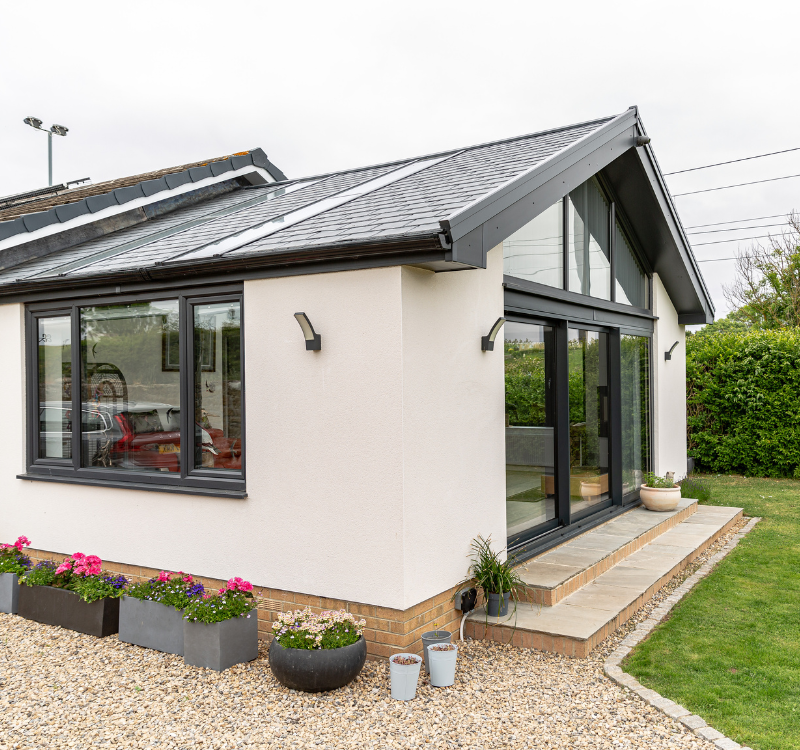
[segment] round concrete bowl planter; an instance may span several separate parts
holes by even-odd
[[[423,649],[425,669],[426,673],[430,673],[428,650],[428,646],[440,643],[450,643],[452,636],[451,632],[443,630],[435,630],[423,633],[421,637]]]
[[[184,652],[184,628],[183,611],[154,601],[144,600],[124,595],[120,601],[119,622],[119,640],[125,642],[163,652],[182,656]]]
[[[206,623],[183,620],[183,657],[186,665],[208,668],[220,672],[236,664],[255,660],[258,656],[258,625],[257,610],[253,609],[249,614],[213,623]]]
[[[269,651],[269,664],[274,677],[283,685],[292,689],[310,693],[333,690],[347,685],[359,674],[365,663],[367,652],[366,642],[361,635],[358,641],[347,646],[333,649],[305,649],[285,648],[273,637]]]
[[[455,673],[458,650],[456,644],[434,644],[427,648],[430,667],[430,682],[433,687],[447,687],[453,685],[455,678]],[[445,648],[449,650],[436,650]]]
[[[681,498],[681,488],[678,486],[670,488],[656,488],[643,485],[640,488],[640,498],[645,508],[651,511],[662,512],[674,511],[677,507],[678,503]]]
[[[400,653],[392,656],[389,661],[390,665],[391,697],[395,700],[407,701],[415,698],[418,680],[423,659],[416,654]],[[395,659],[407,659],[413,662],[409,664],[396,663]]]
[[[0,612],[12,614],[17,614],[19,590],[18,575],[15,573],[2,573],[0,576]]]
[[[491,617],[505,617],[508,613],[509,603],[511,592],[505,592],[501,594],[497,593],[488,593],[487,598],[487,615]]]
[[[84,601],[77,593],[64,589],[48,586],[29,586],[24,584],[19,586],[18,613],[23,618],[50,625],[54,625],[96,637],[106,637],[118,632],[119,618],[119,598],[105,598],[89,603]]]

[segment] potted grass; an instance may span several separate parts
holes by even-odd
[[[640,488],[640,498],[646,509],[659,512],[675,511],[681,498],[681,487],[675,483],[671,472],[664,477],[660,477],[651,472],[646,472],[643,476],[644,482]]]
[[[18,578],[28,571],[31,565],[30,558],[23,553],[23,548],[30,545],[30,541],[25,536],[21,536],[12,544],[3,544],[0,548],[0,612],[16,614],[18,607],[19,585]]]
[[[51,625],[55,625],[97,637],[104,637],[118,632],[119,612],[119,600],[128,582],[124,576],[107,573],[102,570],[102,562],[98,556],[76,553],[58,565],[50,560],[41,562],[20,578],[18,614],[24,618]]]
[[[324,611],[318,614],[307,609],[281,613],[273,624],[273,637],[269,651],[269,664],[274,675],[281,684],[292,689],[308,692],[319,692],[340,688],[352,681],[363,668],[367,653],[366,642],[361,631],[367,622],[343,610],[335,611]]]
[[[430,673],[429,659],[428,654],[428,647],[434,644],[441,643],[448,643],[451,641],[452,633],[446,630],[440,629],[438,622],[433,622],[434,630],[423,633],[421,637],[423,648],[424,662],[426,673]]]
[[[161,571],[159,575],[144,582],[128,587],[120,603],[119,640],[155,650],[183,656],[184,650],[184,609],[195,597],[201,597],[205,592],[203,583],[195,583],[193,577],[182,572],[174,573]]]
[[[520,596],[526,592],[525,584],[513,567],[514,559],[501,560],[500,553],[491,549],[491,537],[486,539],[479,535],[473,541],[471,547],[471,559],[468,577],[456,587],[457,591],[465,586],[474,586],[482,590],[486,604],[486,614],[490,617],[503,617],[507,615],[510,601],[514,600],[515,610]]]
[[[458,649],[456,645],[451,643],[438,643],[428,647],[430,670],[430,681],[432,686],[437,687],[447,687],[454,683]]]
[[[184,631],[183,652],[184,664],[207,668],[220,672],[236,664],[254,660],[258,655],[258,634],[257,603],[252,593],[252,584],[237,577],[231,579],[215,594],[205,593],[190,600],[184,610]]]
[[[405,701],[414,699],[421,667],[423,660],[419,655],[407,653],[401,653],[392,656],[389,661],[390,665],[390,673],[391,695],[392,699]]]

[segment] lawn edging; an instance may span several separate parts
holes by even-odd
[[[741,745],[710,726],[699,716],[653,690],[644,687],[636,678],[622,670],[620,666],[622,661],[669,613],[672,609],[696,584],[710,573],[722,559],[724,559],[755,526],[762,518],[754,517],[724,545],[722,549],[707,560],[693,575],[688,578],[652,612],[650,618],[639,624],[634,631],[623,639],[617,649],[608,656],[604,664],[604,671],[607,676],[618,684],[631,690],[648,703],[670,717],[678,720],[698,736],[711,742],[721,750],[752,750]]]

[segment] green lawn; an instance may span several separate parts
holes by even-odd
[[[674,609],[670,618],[655,630],[651,637],[637,647],[622,667],[646,686],[679,703],[734,740],[758,750],[787,750],[800,748],[800,481],[718,476],[710,477],[714,494],[709,504],[743,507],[746,515],[764,518],[710,576],[699,583]]]

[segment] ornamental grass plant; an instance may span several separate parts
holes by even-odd
[[[499,594],[510,593],[513,600],[518,603],[520,592],[525,593],[525,584],[514,568],[514,558],[500,559],[500,552],[492,551],[491,544],[491,536],[486,539],[478,535],[471,544],[471,561],[468,572],[469,576],[456,586],[457,591],[464,586],[469,585],[482,589],[485,599],[490,594]]]
[[[643,484],[650,488],[657,489],[670,489],[677,486],[671,476],[664,477],[660,477],[651,472],[643,472]]]
[[[325,611],[317,614],[307,609],[278,614],[278,620],[272,624],[273,634],[280,645],[286,648],[313,650],[342,648],[356,643],[361,636],[366,623],[365,619],[356,620],[355,616],[343,610]]]
[[[5,573],[12,573],[20,576],[26,573],[30,570],[31,564],[30,558],[22,552],[23,548],[30,545],[30,541],[25,536],[21,536],[12,544],[4,544],[0,545],[0,574]]]

